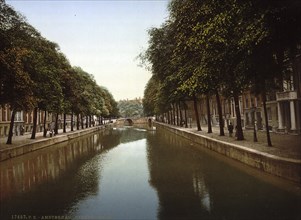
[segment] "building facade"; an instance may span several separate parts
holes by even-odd
[[[33,111],[30,112],[18,111],[15,116],[14,124],[13,135],[17,136],[22,135],[26,133],[32,132],[33,126]],[[0,137],[4,137],[8,136],[12,111],[10,109],[7,105],[3,107],[0,106]],[[55,116],[54,114],[42,111],[38,111],[37,120],[37,132],[41,132],[43,131],[44,123],[44,117],[46,117],[46,128],[50,127],[51,122],[55,121]],[[59,128],[63,128],[63,115],[59,115],[58,124]],[[71,119],[69,118],[72,116],[67,116],[67,124],[69,127]]]
[[[275,99],[273,103],[274,107],[277,111],[278,131],[294,133],[300,134],[301,124],[301,56],[299,55],[291,62],[287,63],[287,69],[290,70],[283,80],[282,90],[276,93]]]

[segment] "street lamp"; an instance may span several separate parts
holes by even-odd
[[[253,117],[253,140],[254,142],[258,142],[257,136],[256,129],[257,124],[255,116],[256,112],[256,107],[254,106],[252,107]]]

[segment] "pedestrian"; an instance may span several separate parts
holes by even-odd
[[[228,126],[229,136],[232,137],[233,133],[233,128],[234,128],[231,122],[230,123]]]
[[[23,125],[22,125],[20,129],[20,134],[23,135],[24,135],[24,133],[25,129]]]
[[[55,122],[51,122],[49,131],[50,133],[50,137],[54,136]]]
[[[235,127],[235,137],[237,137],[237,124]]]

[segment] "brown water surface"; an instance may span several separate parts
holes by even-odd
[[[210,152],[199,150],[192,143],[162,130],[157,131],[149,129],[130,127],[110,129],[103,134],[99,133],[85,136],[75,140],[61,144],[0,163],[0,195],[1,219],[301,219],[301,198],[300,187],[254,171]]]

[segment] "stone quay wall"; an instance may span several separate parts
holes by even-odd
[[[294,182],[301,183],[301,160],[286,158],[281,157],[262,152],[239,145],[234,144],[218,140],[199,134],[166,124],[156,122],[155,125],[158,129],[164,129],[169,131],[177,135],[185,138],[190,140],[195,143],[201,146],[223,155],[240,162],[267,173],[289,180]]]
[[[34,140],[34,142],[22,144],[22,145],[0,149],[0,161],[2,161],[19,156],[44,148],[73,139],[91,133],[106,129],[102,126],[98,126],[98,127],[87,128],[82,130],[77,130],[75,131],[57,135],[58,136],[49,137],[41,139]]]

